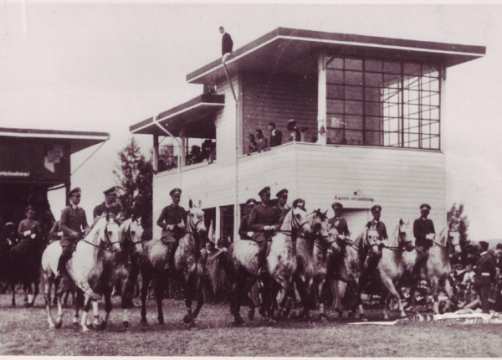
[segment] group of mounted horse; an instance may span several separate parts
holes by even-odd
[[[72,257],[66,265],[69,278],[57,276],[58,260],[62,250],[57,240],[39,251],[38,260],[30,265],[36,267],[31,283],[38,283],[38,275],[42,279],[48,323],[52,328],[62,327],[63,311],[63,293],[73,289],[77,293],[73,323],[80,324],[82,331],[88,331],[91,325],[97,328],[106,327],[112,308],[112,292],[118,286],[122,302],[124,326],[128,326],[130,306],[126,298],[132,296],[128,282],[132,261],[137,262],[141,276],[141,323],[147,324],[147,301],[150,284],[153,288],[157,306],[157,321],[164,324],[163,304],[164,292],[168,281],[178,281],[182,283],[186,310],[183,321],[192,326],[204,303],[204,287],[209,278],[208,268],[223,274],[230,290],[228,298],[235,325],[244,323],[239,311],[242,306],[249,307],[248,318],[253,319],[257,307],[263,317],[274,320],[289,316],[297,297],[301,304],[301,316],[308,317],[318,307],[321,318],[327,318],[327,308],[333,300],[336,315],[341,315],[345,310],[359,317],[364,316],[362,293],[371,288],[396,304],[401,315],[405,316],[400,291],[401,286],[413,269],[417,257],[408,223],[400,220],[388,240],[379,242],[375,233],[367,229],[353,239],[339,234],[328,223],[327,213],[318,209],[308,213],[303,208],[294,207],[285,215],[279,229],[272,237],[267,254],[266,266],[261,270],[258,260],[259,246],[253,241],[238,238],[227,248],[206,248],[207,240],[214,240],[206,227],[202,207],[190,201],[187,214],[185,235],[180,239],[174,255],[174,268],[170,266],[168,245],[160,238],[144,240],[140,219],[129,218],[120,223],[113,217],[104,216],[96,219],[83,239],[78,242]],[[433,289],[437,307],[438,294],[441,288],[452,298],[448,276],[451,270],[449,259],[451,253],[460,251],[459,236],[445,229],[435,239],[426,264],[427,275]],[[370,282],[360,276],[366,271],[367,257],[372,253],[381,254]],[[100,320],[97,294],[104,298],[105,317]],[[50,295],[55,287],[56,319],[52,315],[53,300]],[[11,253],[8,265],[19,260]],[[214,291],[222,283],[213,281]],[[93,319],[88,315],[92,307]]]

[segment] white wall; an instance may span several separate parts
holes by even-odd
[[[367,208],[376,202],[383,206],[382,218],[387,224],[389,231],[394,228],[400,217],[411,222],[418,216],[418,207],[423,202],[428,202],[432,207],[431,217],[436,223],[437,231],[446,224],[446,188],[444,155],[438,152],[342,146],[338,147],[313,144],[289,144],[282,145],[267,152],[242,158],[239,163],[239,202],[243,203],[250,197],[258,198],[257,192],[265,185],[271,186],[273,194],[282,188],[289,188],[290,201],[297,197],[305,198],[309,209],[319,208],[329,209],[335,195],[351,194],[355,191],[361,191],[362,196],[374,198],[374,202],[363,202],[363,207]],[[157,174],[154,179],[154,220],[155,222],[162,208],[169,203],[169,190],[176,186],[183,188],[182,205],[187,206],[188,199],[201,200],[204,208],[234,204],[234,164],[222,164],[218,161],[211,165],[196,165],[185,169],[181,176],[176,171]],[[155,234],[159,234],[159,230],[154,226]],[[361,229],[350,229],[355,233]]]

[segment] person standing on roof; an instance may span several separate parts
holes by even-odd
[[[226,32],[223,26],[219,26],[219,30],[222,35],[222,47],[221,45],[222,52],[222,56],[225,56],[225,54],[230,54],[233,50],[233,42],[232,38],[229,33]]]

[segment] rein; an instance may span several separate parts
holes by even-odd
[[[99,245],[97,245],[83,238],[79,240],[81,241],[96,248],[98,248],[114,253],[112,252],[116,252],[119,250],[110,249],[111,246],[117,243],[120,243],[120,240],[115,242],[110,241],[110,239],[108,235],[107,229],[108,223],[105,228],[105,237],[106,243],[104,248],[103,248]]]

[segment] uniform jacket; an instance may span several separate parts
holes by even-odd
[[[416,240],[415,242],[415,246],[429,247],[433,245],[426,239],[426,235],[431,233],[435,234],[435,230],[433,222],[431,219],[425,219],[421,217],[415,220],[413,226],[413,230],[414,236]]]
[[[264,231],[264,226],[271,225],[280,225],[281,212],[279,207],[261,203],[254,207],[249,216],[248,221],[248,228],[253,231],[262,232]]]
[[[88,227],[86,215],[84,209],[79,207],[66,206],[68,207],[64,208],[61,214],[60,224],[63,235],[62,239],[63,243],[70,243],[75,242],[78,238],[73,237],[70,230],[72,230],[78,233],[80,238],[83,234],[84,229]]]
[[[331,228],[335,228],[340,235],[350,236],[350,234],[346,220],[342,217],[334,217],[328,220],[329,227]]]
[[[375,222],[377,221],[372,220],[367,223],[366,227],[368,230],[374,228],[378,232],[380,239],[381,240],[388,239],[387,231],[386,228],[385,224],[381,221]]]
[[[476,265],[476,274],[480,282],[494,282],[496,278],[496,259],[492,252],[488,251],[482,253]]]
[[[102,215],[107,213],[111,215],[116,216],[122,211],[122,207],[120,203],[118,202],[115,203],[109,206],[107,206],[105,202],[103,202],[95,207],[93,211],[93,217],[95,218]]]
[[[222,55],[224,55],[226,53],[231,53],[233,49],[233,41],[230,35],[231,34],[229,34],[225,32],[222,36]]]
[[[172,231],[165,229],[167,225],[176,225],[181,222],[185,222],[186,212],[184,208],[178,205],[170,204],[163,209],[157,221],[157,225],[163,229],[162,234],[163,236],[170,233],[174,235],[175,238],[179,238],[184,234],[185,230],[174,226],[174,230]]]

